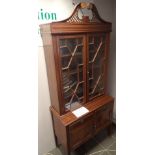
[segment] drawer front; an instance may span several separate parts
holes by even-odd
[[[110,125],[110,124],[112,121],[113,105],[114,104],[110,104],[103,106],[103,107],[96,111],[95,118],[95,130],[96,134],[98,132],[105,127],[109,125]]]
[[[77,148],[78,146],[87,140],[91,137],[92,137],[93,132],[94,116],[92,113],[91,115],[87,116],[86,117],[81,119],[70,126],[69,127],[69,131],[70,143],[70,147],[73,149]]]

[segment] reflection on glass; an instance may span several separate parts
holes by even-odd
[[[66,109],[68,109],[70,110],[75,108],[78,104],[83,102],[84,95],[83,92],[84,87],[83,82],[84,84],[83,77],[83,38],[63,38],[65,39],[60,39],[59,44],[61,59],[62,72],[63,90],[64,101]]]
[[[104,93],[104,56],[105,38],[105,34],[101,35],[103,36],[90,36],[89,39],[89,56],[88,73],[89,95],[89,99],[92,99]]]

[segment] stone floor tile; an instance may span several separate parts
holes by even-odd
[[[116,151],[109,151],[109,155],[116,155]]]
[[[96,142],[93,138],[90,142],[89,140],[85,145],[86,153],[86,155],[92,154],[99,151],[103,150],[103,148],[97,143]]]
[[[106,151],[102,151],[104,152],[101,152],[98,154],[95,155],[111,155]]]
[[[46,155],[63,155],[60,150],[59,148],[57,148],[53,149],[53,150],[49,152],[50,153]]]
[[[104,133],[99,133],[96,137],[95,135],[95,139],[97,142],[98,143],[101,145],[102,145],[103,148],[108,148],[108,146],[109,146],[114,142],[116,141],[115,138],[112,137],[112,135],[110,136],[102,134]]]
[[[105,139],[99,142],[101,143],[98,143],[104,147],[104,148],[108,148],[114,141],[113,139],[108,137],[108,138]]]
[[[107,151],[105,150],[101,150],[90,154],[87,155],[109,155]]]
[[[107,148],[110,150],[116,150],[116,142],[115,141]]]

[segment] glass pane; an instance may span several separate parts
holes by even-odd
[[[60,53],[61,59],[62,72],[63,90],[64,102],[66,109],[72,110],[76,108],[82,103],[83,103],[84,96],[83,92],[84,92],[83,70],[83,39],[82,37],[80,38],[66,38],[60,39],[59,44]]]
[[[78,85],[77,94],[80,98],[83,97],[83,83],[81,83]]]
[[[88,74],[88,78],[89,90],[88,88],[89,94],[89,99],[92,99],[98,96],[103,94],[104,92],[104,56],[105,38],[105,34],[101,35],[103,36],[89,36],[89,52]]]
[[[83,65],[79,65],[78,68],[78,81],[81,82],[83,81]]]

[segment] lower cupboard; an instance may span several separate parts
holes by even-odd
[[[57,146],[62,146],[62,150],[64,155],[70,155],[70,152],[74,150],[94,136],[100,131],[105,128],[107,128],[109,133],[111,132],[112,128],[112,122],[113,106],[114,100],[112,97],[108,96],[109,97],[101,99],[98,101],[94,102],[84,105],[89,111],[88,113],[78,118],[75,117],[72,112],[68,112],[67,114],[60,116],[52,107],[50,108],[52,112],[53,120],[54,132]]]

